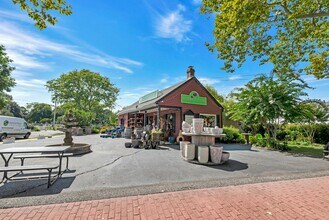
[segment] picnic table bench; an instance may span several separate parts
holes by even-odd
[[[53,169],[56,169],[60,166],[58,165],[31,165],[27,166],[18,166],[4,167],[0,167],[0,172],[10,172],[21,171],[19,172],[26,171],[43,170],[47,170],[48,172],[48,181],[47,188],[48,188],[56,181],[51,181],[51,174]],[[10,179],[12,178],[7,178]]]
[[[13,172],[18,171],[22,172],[25,171],[44,170],[48,170],[48,188],[53,183],[60,177],[62,173],[61,169],[62,163],[62,158],[64,157],[64,153],[70,146],[63,146],[59,147],[19,147],[0,149],[0,155],[4,161],[4,167],[0,167],[0,172],[4,172],[3,177],[0,183],[8,180],[12,180],[11,177],[8,177],[8,172]],[[21,155],[21,157],[17,156],[17,158],[25,158],[21,160],[21,166],[9,166],[10,159],[17,153],[22,154],[28,153],[26,154],[37,153],[41,153],[42,157],[44,157],[42,154],[46,155],[48,153],[51,157],[55,157],[54,155],[59,158],[59,165],[34,165],[24,166],[24,159],[25,159],[33,155]],[[53,181],[51,181],[51,176],[52,170],[58,168],[58,173],[57,178]],[[5,155],[9,155],[6,159]],[[68,159],[67,164],[68,166]],[[13,175],[16,176],[17,174]],[[36,157],[36,155],[33,156]]]

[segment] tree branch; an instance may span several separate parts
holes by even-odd
[[[300,19],[307,18],[312,18],[325,17],[329,17],[329,12],[317,12],[315,13],[311,13],[298,16],[295,18],[302,18]]]

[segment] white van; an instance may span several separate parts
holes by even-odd
[[[31,129],[29,129],[27,122],[22,118],[13,117],[5,116],[0,115],[0,141],[1,141],[7,137],[23,138],[28,139],[31,133]]]

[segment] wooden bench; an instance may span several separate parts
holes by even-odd
[[[58,165],[31,165],[29,166],[14,166],[4,167],[0,167],[0,172],[15,172],[21,171],[19,172],[25,171],[42,170],[47,170],[48,172],[48,183],[47,188],[49,188],[55,181],[52,182],[51,179],[51,174],[53,169],[56,169],[60,166]]]
[[[35,154],[33,155],[18,155],[14,156],[14,159],[20,159],[21,161],[21,166],[24,166],[24,160],[30,158],[57,158],[60,156],[57,154]],[[73,156],[73,153],[64,153],[63,156],[64,157],[66,158],[66,170],[70,170],[68,169],[69,157]]]

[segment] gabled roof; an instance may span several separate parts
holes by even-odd
[[[132,104],[132,105],[125,107],[120,111],[116,114],[120,115],[130,113],[137,112],[153,108],[157,106],[157,102],[161,99],[163,98],[182,85],[193,78],[193,77],[179,83],[172,86],[164,89],[158,92],[158,94],[157,98],[141,103],[139,103],[139,100]]]
[[[223,107],[210,93],[202,84],[197,78],[193,76],[193,77],[187,79],[177,84],[167,88],[158,92],[158,94],[157,98],[152,99],[148,101],[140,103],[138,101],[129,106],[125,107],[120,111],[116,114],[120,115],[124,114],[137,112],[146,110],[157,107],[159,101],[160,101],[168,95],[175,91],[177,89],[184,84],[191,80],[196,80],[196,81],[205,91],[209,96],[216,104],[219,108],[224,109]]]

